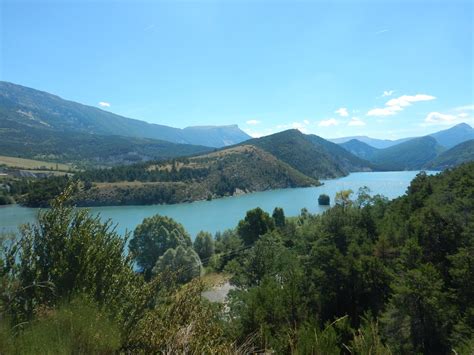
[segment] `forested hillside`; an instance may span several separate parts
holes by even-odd
[[[332,354],[471,354],[474,346],[474,162],[433,176],[421,173],[413,180],[405,195],[391,202],[362,188],[354,197],[349,190],[337,193],[335,206],[321,215],[311,215],[304,209],[299,217],[285,218],[283,210],[276,208],[271,216],[258,208],[247,212],[235,229],[216,234],[215,238],[204,232],[199,233],[193,245],[183,226],[169,218],[161,216],[147,218],[134,230],[126,257],[127,241],[118,236],[109,224],[105,225],[86,211],[65,207],[70,192],[61,195],[53,204],[53,208],[40,213],[38,226],[29,226],[22,230],[22,237],[15,245],[4,241],[5,253],[0,255],[0,283],[5,286],[0,296],[0,352],[5,353],[44,353],[53,349],[65,353],[77,351],[87,353],[227,353]],[[229,275],[234,286],[224,306],[212,305],[200,296],[206,286],[201,281],[212,273]]]
[[[365,159],[369,161],[375,156],[378,149],[373,147],[368,144],[358,140],[359,139],[353,139],[346,142],[340,143],[341,148],[342,147],[354,155],[360,158]]]
[[[350,172],[355,171],[370,170],[371,166],[369,162],[360,159],[345,151],[335,144],[313,135],[305,135],[297,130],[289,130],[259,138],[250,140],[244,143],[254,145],[268,152],[289,165],[307,175],[318,179],[325,178],[332,178],[346,175]]]
[[[12,121],[10,127],[5,127],[0,120],[0,141],[0,152],[4,155],[15,157],[20,157],[57,162],[71,163],[80,167],[91,167],[110,166],[128,164],[150,160],[163,160],[183,156],[187,156],[209,151],[213,148],[193,145],[172,143],[165,141],[150,139],[119,136],[108,136],[84,133],[58,132],[30,127],[26,130]]]
[[[55,177],[31,182],[25,186],[25,182],[11,182],[11,191],[20,191],[17,197],[19,202],[29,207],[47,206],[50,199],[71,181],[79,182],[79,187],[73,197],[74,203],[81,206],[159,204],[164,203],[169,204],[216,198],[251,192],[280,188],[315,186],[319,184],[318,180],[305,175],[266,152],[253,146],[239,146],[199,156],[162,162],[152,162],[102,169],[91,169],[76,173],[73,178],[63,177]]]
[[[373,151],[370,160],[371,163],[373,163],[377,170],[417,170],[422,168],[426,164],[438,156],[443,150],[443,149],[434,138],[427,136],[426,137],[416,138],[410,140],[388,148]]]
[[[426,168],[431,169],[444,170],[442,169],[451,168],[457,166],[463,163],[474,161],[474,139],[457,145],[450,149],[441,153],[438,157],[426,164]]]
[[[73,180],[80,181],[82,186],[74,197],[75,202],[82,206],[172,203],[186,202],[278,188],[301,187],[319,185],[319,179],[343,176],[352,171],[366,171],[371,169],[371,164],[364,160],[358,158],[337,145],[316,136],[307,136],[296,130],[289,130],[265,137],[251,140],[247,143],[220,149],[214,152],[161,162],[148,162],[102,169],[89,169],[75,173]],[[58,189],[66,185],[68,178],[51,178],[46,180],[30,183],[27,189],[12,188],[24,192],[15,199],[28,206],[46,206],[53,192],[58,193]],[[181,146],[169,146],[169,152],[178,153]],[[110,151],[118,155],[119,150],[112,145]],[[102,150],[102,154],[106,154],[107,150]]]

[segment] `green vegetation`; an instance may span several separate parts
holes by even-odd
[[[381,170],[414,170],[422,168],[427,163],[436,157],[443,149],[436,141],[434,138],[427,136],[426,137],[416,138],[391,147],[376,151],[370,161]]]
[[[130,164],[150,160],[162,160],[176,157],[193,155],[209,151],[212,149],[207,147],[173,143],[164,141],[142,138],[100,135],[72,132],[59,132],[29,127],[24,127],[12,122],[0,120],[0,152],[4,155],[63,163],[71,163],[81,168],[100,166],[113,166],[123,164]]]
[[[382,149],[373,148],[367,144],[354,139],[341,144],[342,147],[356,156],[366,159],[372,163],[376,170],[388,171],[407,170],[416,170],[428,166],[432,160],[436,158],[444,149],[442,146],[437,143],[436,139],[430,136],[424,136],[426,137],[414,138],[386,148]]]
[[[152,271],[154,275],[167,274],[175,274],[175,279],[177,283],[184,284],[201,275],[201,262],[197,253],[191,248],[185,246],[179,245],[176,249],[170,248],[158,259]]]
[[[454,167],[467,162],[474,161],[474,139],[462,143],[457,145],[450,149],[441,153],[438,157],[431,161],[425,167],[431,169],[441,170]]]
[[[371,161],[374,157],[379,149],[373,147],[366,143],[360,141],[360,140],[356,139],[352,139],[348,141],[340,144],[340,146],[356,156],[366,160]]]
[[[270,153],[275,157],[308,176],[318,179],[325,178],[332,178],[346,175],[352,171],[370,170],[371,166],[368,162],[358,158],[337,145],[314,135],[305,135],[294,129],[247,141],[244,143],[258,147]]]
[[[201,231],[197,235],[193,243],[193,247],[195,251],[198,255],[202,262],[204,266],[208,265],[211,258],[214,255],[215,251],[214,241],[211,234],[207,232]]]
[[[81,353],[244,353],[265,352],[303,354],[311,353],[324,354],[471,354],[474,346],[474,162],[433,176],[421,173],[413,180],[404,196],[390,201],[363,188],[354,197],[351,190],[338,192],[335,206],[320,215],[313,215],[303,210],[300,216],[281,220],[283,210],[274,210],[273,217],[259,208],[249,211],[235,229],[216,234],[214,241],[214,253],[205,252],[211,236],[202,232],[194,247],[209,259],[207,269],[231,275],[230,281],[235,287],[224,306],[209,303],[201,297],[205,285],[199,281],[201,262],[182,226],[169,218],[158,216],[145,220],[136,230],[130,244],[131,254],[124,253],[127,241],[116,234],[110,223],[104,224],[84,210],[78,211],[64,204],[72,193],[71,186],[53,202],[52,209],[40,213],[38,224],[24,228],[19,241],[2,240],[0,259],[0,352],[5,353],[37,353],[47,349],[68,353],[73,348]],[[140,272],[133,271],[133,263],[139,264]]]
[[[264,151],[253,146],[238,146],[209,154],[163,162],[152,162],[102,169],[87,170],[75,174],[73,180],[80,181],[80,187],[73,196],[74,204],[81,206],[116,205],[168,204],[193,201],[263,190],[279,188],[315,186],[320,183],[316,180],[304,175]],[[25,205],[33,207],[47,205],[52,196],[47,192],[53,190],[52,186],[64,180],[56,178],[32,182],[31,187],[19,201]]]
[[[150,279],[152,271],[161,256],[163,256],[167,250],[177,248],[180,246],[187,248],[191,247],[191,238],[185,230],[183,226],[172,219],[164,216],[156,215],[156,216],[144,219],[142,224],[138,225],[135,230],[133,237],[130,242],[130,252],[135,258],[138,265],[141,269],[147,279]]]

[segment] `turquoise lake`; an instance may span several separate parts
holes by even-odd
[[[324,193],[329,195],[333,204],[335,193],[344,189],[352,189],[355,193],[361,187],[368,186],[373,194],[381,194],[391,199],[398,197],[404,194],[410,182],[419,171],[402,171],[400,172],[368,172],[354,173],[342,178],[322,181],[324,185],[317,187],[274,190],[212,200],[172,205],[124,206],[99,207],[89,208],[91,212],[95,214],[99,213],[102,219],[110,219],[117,224],[118,233],[124,234],[127,230],[132,231],[145,218],[157,214],[166,215],[182,223],[193,238],[201,230],[208,231],[212,233],[235,227],[240,219],[245,216],[246,211],[256,207],[260,207],[270,213],[277,207],[283,207],[286,216],[295,216],[299,214],[302,208],[306,208],[312,213],[322,213],[327,207],[318,206],[317,199],[320,194]],[[15,205],[0,207],[0,232],[6,232],[17,231],[20,224],[35,222],[38,209],[27,208]]]

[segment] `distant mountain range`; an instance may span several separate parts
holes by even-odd
[[[466,123],[460,123],[451,128],[428,135],[435,138],[438,143],[445,148],[451,148],[458,144],[471,139],[474,139],[474,129]],[[356,140],[378,149],[383,149],[402,143],[417,137],[411,137],[394,140],[385,140],[372,138],[365,136],[353,136],[349,137],[343,137],[328,140],[334,143],[342,144],[352,140]]]
[[[315,135],[306,135],[296,130],[290,130],[259,138],[253,139],[235,125],[225,126],[200,126],[181,129],[149,123],[124,117],[93,107],[65,100],[51,94],[7,82],[0,82],[0,155],[38,159],[46,161],[74,163],[83,167],[96,167],[124,165],[153,160],[164,160],[172,158],[197,156],[217,150],[223,152],[228,147],[253,146],[264,151],[277,160],[311,179],[333,178],[357,171],[382,170],[408,170],[419,169],[429,166],[442,166],[463,160],[473,160],[469,144],[460,147],[442,160],[440,153],[474,138],[474,130],[468,124],[460,124],[448,129],[423,137],[402,139],[395,141],[375,139],[363,136],[341,138],[329,141]],[[460,159],[448,158],[457,153]]]
[[[439,169],[453,166],[460,163],[474,160],[474,154],[470,143],[474,137],[474,130],[469,125],[462,123],[448,129],[440,131],[424,137],[406,139],[401,142],[382,149],[378,149],[368,144],[357,139],[352,139],[340,144],[340,146],[355,155],[372,163],[377,170],[412,170],[426,168],[426,167]]]
[[[342,144],[354,140],[364,143],[372,147],[379,149],[383,149],[401,143],[412,138],[404,138],[396,140],[380,139],[373,138],[366,136],[349,136],[345,137],[328,139],[330,141],[337,144]]]
[[[221,147],[239,143],[251,137],[234,125],[224,126],[209,126],[189,127],[182,129],[156,124],[152,124],[142,121],[121,116],[93,107],[66,100],[54,95],[44,92],[7,82],[0,82],[0,120],[1,128],[8,128],[14,123],[17,130],[21,127],[25,129],[35,128],[58,132],[69,132],[102,135],[108,135],[163,140],[174,143],[200,145],[211,147]]]

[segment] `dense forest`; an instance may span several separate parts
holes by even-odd
[[[0,352],[7,354],[66,353],[241,353],[264,352],[306,354],[471,354],[474,347],[474,162],[433,176],[421,173],[413,180],[404,196],[390,201],[363,188],[356,193],[342,191],[335,196],[336,205],[321,215],[313,215],[304,209],[298,217],[286,218],[282,209],[276,208],[271,215],[258,208],[248,212],[235,228],[212,236],[202,231],[191,243],[191,238],[181,225],[172,219],[158,215],[146,219],[125,239],[117,234],[111,222],[104,223],[84,210],[76,210],[66,204],[72,192],[70,186],[55,199],[51,209],[40,212],[38,224],[23,227],[19,239],[3,237],[0,261]],[[212,303],[200,296],[206,287],[202,280],[211,273],[226,274],[235,287],[224,304]]]

